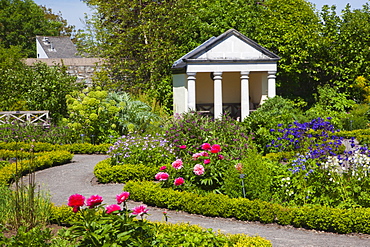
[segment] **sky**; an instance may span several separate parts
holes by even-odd
[[[91,9],[83,2],[79,0],[33,0],[36,4],[45,6],[52,9],[55,14],[61,12],[63,18],[66,19],[69,25],[74,25],[78,29],[84,29],[84,25],[82,21],[83,21],[85,13],[91,14]],[[307,0],[310,2],[315,4],[316,8],[320,10],[323,5],[337,5],[337,10],[343,10],[347,3],[350,3],[351,7],[355,9],[361,8],[363,4],[365,4],[369,0]]]

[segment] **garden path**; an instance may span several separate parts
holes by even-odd
[[[271,241],[274,247],[289,247],[293,246],[298,247],[302,246],[307,247],[322,246],[329,247],[352,246],[361,247],[370,246],[370,236],[358,234],[352,235],[348,234],[344,235],[340,234],[328,233],[311,230],[299,229],[288,226],[280,226],[276,224],[262,224],[254,222],[239,221],[234,219],[228,219],[207,217],[169,210],[167,210],[169,218],[168,221],[173,223],[182,222],[186,222],[208,228],[219,230],[224,233],[244,233],[250,235],[258,235]],[[57,205],[66,205],[70,195],[77,193],[84,195],[86,197],[97,194],[103,196],[105,204],[111,204],[116,203],[114,196],[122,191],[123,184],[97,184],[93,174],[93,170],[96,163],[109,157],[105,155],[75,155],[71,163],[64,165],[50,168],[36,172],[36,181],[42,189],[49,190],[52,202]],[[163,221],[163,209],[150,207],[148,219],[154,221]],[[128,206],[131,208],[141,204],[138,202],[129,201]]]

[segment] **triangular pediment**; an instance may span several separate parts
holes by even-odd
[[[248,38],[239,32],[233,29],[231,29],[223,34],[217,37],[213,37],[202,44],[178,60],[174,63],[173,68],[178,68],[185,67],[188,62],[215,61],[264,61],[268,60],[269,61],[273,60],[276,61],[280,59],[277,55],[271,52],[265,48],[261,46],[254,41]]]

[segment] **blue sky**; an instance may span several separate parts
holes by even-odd
[[[62,13],[62,17],[67,20],[70,25],[75,25],[77,29],[83,29],[84,27],[83,23],[80,21],[84,19],[84,13],[91,13],[90,9],[86,4],[79,0],[34,0],[35,3],[39,5],[43,5],[47,7],[52,9],[54,13],[58,13],[59,11]],[[342,10],[348,2],[354,8],[359,8],[368,1],[366,0],[308,0],[316,5],[317,9],[321,9],[322,6],[326,4],[329,5],[336,5],[338,10]]]

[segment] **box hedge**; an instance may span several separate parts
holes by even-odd
[[[146,181],[138,182],[129,181],[123,188],[131,193],[130,199],[137,201],[141,201],[149,205],[184,211],[189,213],[200,214],[207,216],[229,217],[233,217],[240,220],[251,221],[258,221],[264,223],[276,223],[282,225],[293,225],[291,226],[341,233],[370,233],[370,209],[366,208],[340,209],[316,205],[309,205],[297,208],[293,207],[284,207],[278,204],[274,204],[259,200],[250,200],[243,198],[230,198],[227,196],[219,194],[210,194],[206,196],[201,196],[188,192],[182,191],[178,191],[168,188],[161,188],[158,183]]]

